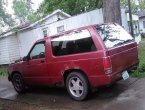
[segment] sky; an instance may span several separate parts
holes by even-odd
[[[6,3],[7,1],[7,6],[5,6],[6,9],[9,14],[14,14],[14,12],[12,8],[13,3],[12,5],[13,0],[5,0]],[[40,4],[43,0],[32,0],[33,3],[32,8],[35,10],[37,10]]]
[[[4,0],[5,6],[7,13],[11,14],[13,18],[15,18],[13,8],[12,10],[13,2],[12,4],[13,0]],[[37,10],[40,4],[43,0],[31,0],[33,4],[32,3],[32,8],[35,10]],[[1,29],[4,31],[5,31],[10,27],[6,26]],[[16,21],[17,21],[17,20],[16,19]]]

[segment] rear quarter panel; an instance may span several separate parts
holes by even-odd
[[[132,66],[138,63],[139,62],[138,57],[138,48],[136,43],[135,42],[131,42],[129,43],[128,43],[124,45],[119,46],[108,50],[108,55],[109,55],[111,59],[112,67],[113,72],[120,72],[127,69]]]
[[[92,27],[88,27],[88,29],[91,35],[95,45],[97,49],[97,51],[93,52],[89,52],[76,54],[60,56],[53,56],[53,54],[51,50],[52,57],[48,65],[51,70],[50,74],[52,78],[57,78],[57,80],[61,81],[63,80],[62,77],[65,71],[72,69],[80,70],[84,72],[88,77],[92,77],[100,75],[102,75],[102,73],[104,73],[103,59],[104,55],[104,49],[103,51],[104,45],[101,41],[96,32],[96,29]],[[54,81],[54,79],[51,80]]]

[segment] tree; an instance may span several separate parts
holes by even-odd
[[[13,7],[15,14],[16,18],[21,22],[19,23],[24,23],[28,21],[31,22],[32,22],[36,21],[38,17],[36,13],[34,15],[34,12],[31,5],[32,4],[31,0],[14,0],[13,3]]]
[[[102,8],[103,5],[104,7],[104,18],[105,22],[109,22],[108,21],[112,22],[116,22],[120,24],[121,24],[121,20],[120,5],[120,0],[102,0],[104,1],[100,0],[44,0],[39,9],[38,12],[40,12],[45,16],[49,13],[57,9],[60,9],[71,15],[74,15],[85,12],[92,10],[96,8]]]
[[[139,4],[139,8],[140,10],[144,10],[145,8],[145,0],[138,0]]]
[[[131,0],[131,5],[132,13],[134,14],[138,13],[136,12],[140,10],[145,10],[145,0]],[[128,1],[126,0],[121,0],[121,6],[125,8],[128,8]],[[137,2],[138,2],[138,3],[137,4]]]
[[[137,13],[139,6],[138,8],[136,1],[138,0],[131,0],[131,5],[132,13],[135,14]],[[124,8],[128,9],[128,0],[121,0],[120,3],[121,1],[121,6]]]
[[[71,15],[74,15],[82,13],[88,11],[95,9],[97,7],[96,5],[97,3],[96,2],[98,1],[94,0],[44,0],[42,4],[41,4],[39,9],[38,12],[42,13],[43,17],[44,16],[53,11],[57,9],[60,9]]]
[[[121,20],[121,15],[120,4],[120,0],[103,0],[104,14],[104,21],[105,23],[110,22],[115,22],[121,25],[122,21]]]
[[[96,7],[99,8],[103,8],[103,1],[101,0],[96,0]]]
[[[11,26],[15,25],[14,24],[14,20],[13,20],[11,15],[6,12],[2,2],[4,1],[0,0],[0,27]]]

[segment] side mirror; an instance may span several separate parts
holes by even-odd
[[[23,56],[23,61],[28,61],[29,59],[28,55],[27,57],[26,55],[24,58]]]

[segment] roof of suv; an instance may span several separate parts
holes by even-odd
[[[50,38],[62,35],[69,33],[73,31],[75,31],[88,28],[90,27],[97,26],[95,25],[91,25],[83,27],[82,27],[70,30],[59,33],[54,35],[43,38],[36,41],[37,42],[39,42],[47,40],[49,38]]]
[[[107,24],[111,24],[111,23],[99,23],[101,24],[96,24],[87,26],[74,29],[62,32],[54,35],[43,38],[36,41],[37,42],[45,41],[46,39],[58,36],[63,35],[69,33],[73,31],[75,31],[88,28],[91,27],[93,27],[98,25],[102,25],[105,24],[103,25]],[[117,23],[113,23],[112,24],[116,24]]]

